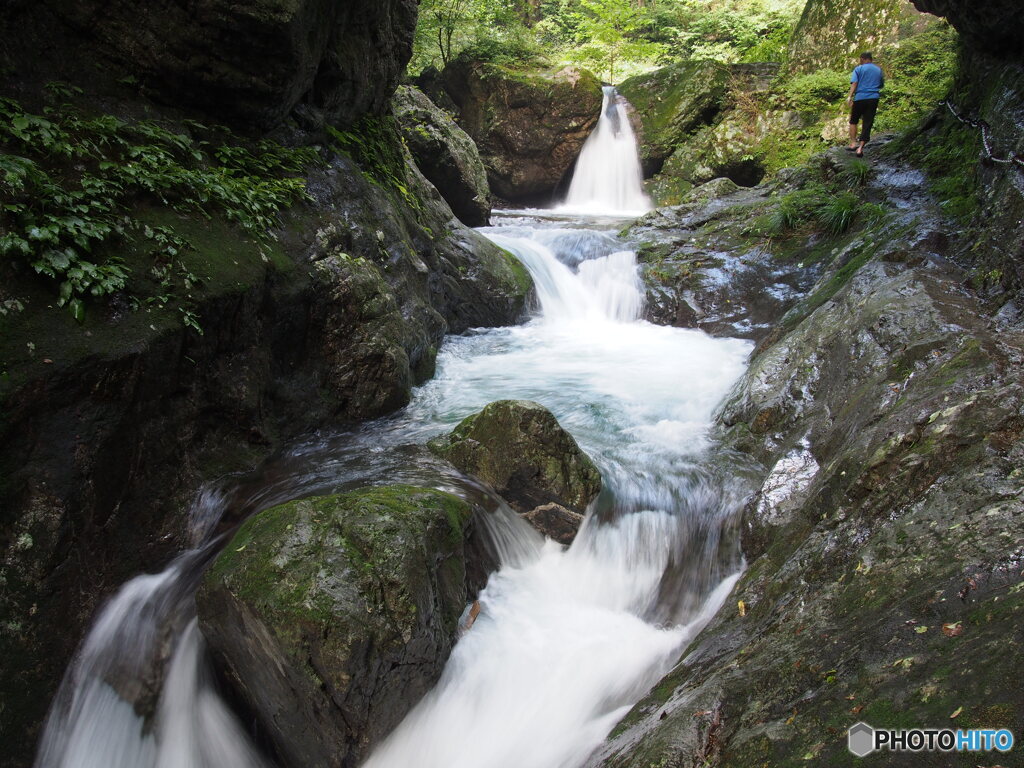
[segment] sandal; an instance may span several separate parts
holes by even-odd
[[[855,152],[855,156],[858,158],[863,158],[864,156],[863,147],[858,147]]]

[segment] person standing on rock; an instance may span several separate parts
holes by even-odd
[[[879,101],[880,93],[884,86],[885,79],[882,69],[873,63],[872,52],[863,52],[860,57],[860,62],[851,75],[851,84],[847,102],[851,109],[849,133],[850,143],[847,149],[856,153],[857,157],[863,157],[864,147],[869,140]],[[858,122],[863,122],[859,142],[857,136]]]

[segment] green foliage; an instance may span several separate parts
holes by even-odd
[[[886,73],[886,83],[876,125],[881,131],[904,130],[912,126],[949,92],[958,68],[958,38],[956,33],[945,21],[935,23],[922,33],[902,40],[896,47],[882,51],[880,61]]]
[[[417,73],[429,66],[442,68],[460,53],[471,47],[478,47],[483,60],[508,63],[530,59],[541,54],[538,37],[527,27],[530,16],[530,6],[522,0],[421,0],[412,61],[409,66],[410,72]]]
[[[636,7],[632,0],[579,0],[581,12],[579,16],[578,37],[582,44],[571,53],[573,60],[593,68],[599,77],[606,73],[610,82],[616,82],[617,67],[624,60],[652,59],[662,52],[661,44],[644,39],[638,34],[647,21],[644,7]]]
[[[782,61],[800,9],[798,2],[782,0],[665,0],[643,2],[633,0],[422,0],[411,72],[416,73],[428,66],[442,67],[462,51],[472,49],[474,58],[509,64],[545,58],[553,62],[582,64],[614,82],[630,72],[687,59],[713,59],[724,62]]]
[[[837,175],[837,181],[846,186],[851,188],[855,188],[865,186],[870,179],[873,173],[872,166],[867,161],[858,158],[849,161],[841,171]]]
[[[814,215],[817,221],[826,232],[834,236],[844,233],[850,228],[857,216],[861,204],[857,195],[850,191],[844,191],[837,194],[832,194],[818,204],[814,211]]]
[[[422,201],[409,189],[408,169],[401,147],[403,146],[397,123],[392,116],[378,117],[367,114],[353,128],[343,131],[329,126],[328,130],[337,148],[356,162],[371,180],[376,183],[396,200],[403,202],[418,215],[423,211]]]
[[[849,88],[849,74],[832,70],[819,70],[811,73],[794,77],[782,84],[781,91],[784,98],[790,107],[805,115],[816,117],[826,110],[842,103]]]
[[[754,223],[752,234],[771,237],[783,236],[794,231],[817,229],[830,236],[838,236],[848,231],[861,213],[862,205],[859,197],[850,190],[838,189],[833,185],[815,182],[802,189],[791,192],[782,197],[774,208],[764,218]]]
[[[67,105],[46,108],[41,115],[29,113],[13,100],[0,98],[0,256],[12,265],[23,264],[56,283],[57,305],[66,306],[79,321],[84,316],[86,299],[106,296],[128,288],[129,272],[116,254],[118,244],[149,242],[157,268],[169,264],[190,245],[169,230],[148,228],[133,215],[136,207],[149,201],[208,216],[215,211],[235,223],[260,243],[269,241],[279,211],[305,196],[305,180],[294,175],[317,158],[311,149],[288,149],[266,141],[244,147],[226,132],[191,123],[189,130],[217,141],[202,140],[154,122],[127,122],[111,115],[86,117]],[[51,83],[46,91],[61,98],[74,95],[75,89]],[[194,326],[194,316],[186,309],[184,322]]]
[[[686,0],[668,5],[667,12],[660,13],[663,33],[670,37],[669,50],[672,59],[711,59],[728,63],[739,61],[782,61],[796,18],[796,6],[774,8],[763,2],[742,2],[738,0],[731,2],[708,3],[701,0]]]

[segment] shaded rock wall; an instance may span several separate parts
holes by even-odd
[[[923,12],[946,17],[973,49],[997,55],[1019,58],[1024,45],[1024,24],[1019,3],[1009,0],[979,0],[972,2],[961,0],[911,0],[917,9]]]
[[[38,4],[7,4],[0,14],[8,31],[5,50],[22,77],[37,77],[35,70],[51,70],[52,78],[75,82],[96,77],[95,67],[110,68],[138,80],[149,96],[169,105],[200,110],[237,127],[258,131],[278,124],[297,107],[311,118],[348,122],[367,112],[383,112],[411,54],[418,9],[414,0],[339,3],[328,0],[272,1],[244,4],[213,0],[164,2],[49,0]]]
[[[324,165],[308,172],[309,202],[286,213],[276,243],[259,245],[224,220],[183,215],[147,200],[145,213],[186,234],[215,278],[194,289],[194,314],[204,334],[183,327],[177,312],[132,311],[129,295],[90,310],[82,327],[56,308],[45,289],[33,294],[24,311],[4,319],[4,374],[0,379],[0,656],[0,766],[28,765],[52,693],[96,606],[128,577],[158,568],[188,542],[186,511],[200,482],[251,466],[283,440],[326,424],[370,418],[403,405],[413,385],[432,375],[437,348],[446,332],[518,320],[532,284],[522,265],[455,220],[450,209],[412,165],[388,116],[372,117],[379,147],[390,147],[386,179],[378,178],[382,158],[338,152],[315,126],[327,117],[356,124],[368,113],[385,110],[410,44],[416,4],[401,0],[370,5],[306,2],[239,7],[218,3],[183,4],[5,3],[0,9],[0,89],[27,102],[50,79],[64,79],[85,89],[76,100],[85,113],[142,116],[179,129],[184,119],[227,121],[252,132],[280,123],[283,132],[320,141]],[[294,131],[289,115],[301,118],[305,132]]]
[[[0,386],[0,465],[5,579],[0,650],[8,660],[0,673],[0,731],[8,748],[0,765],[23,765],[55,686],[96,605],[129,576],[156,568],[188,542],[184,512],[199,482],[249,467],[281,441],[309,429],[381,415],[407,403],[412,385],[429,378],[443,334],[483,325],[513,323],[521,316],[531,284],[520,264],[457,221],[435,191],[410,167],[408,182],[421,207],[415,212],[369,180],[352,160],[340,155],[308,178],[312,202],[287,214],[279,256],[263,265],[256,247],[228,228],[207,247],[230,250],[241,276],[253,261],[262,267],[204,298],[197,310],[202,336],[173,323],[151,327],[134,313],[81,329],[63,312],[53,318],[62,328],[51,330],[64,346],[53,346],[35,334],[39,355],[8,363],[12,379],[25,384]]]
[[[555,71],[518,71],[495,64],[457,57],[441,73],[440,86],[458,109],[459,124],[475,140],[487,171],[491,192],[507,201],[548,202],[557,186],[569,171],[598,119],[602,100],[600,82],[588,71],[571,68]],[[435,89],[424,83],[428,96],[435,97]]]

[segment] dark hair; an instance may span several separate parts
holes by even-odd
[[[869,60],[870,62],[873,58],[872,53],[868,51],[867,51],[860,54],[860,58],[864,60]]]

